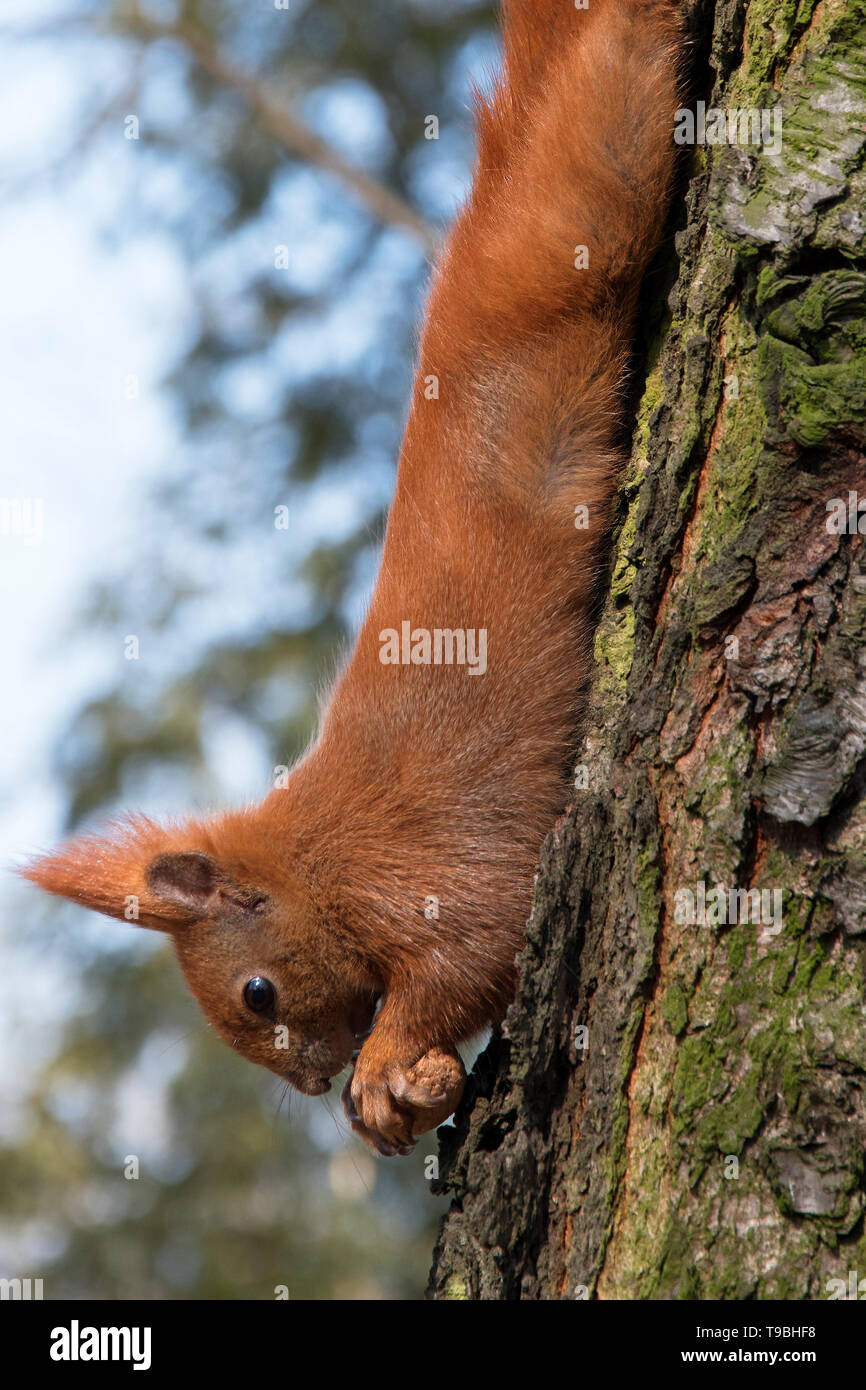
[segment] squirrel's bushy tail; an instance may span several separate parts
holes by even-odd
[[[498,366],[509,368],[494,390],[505,414],[516,362],[528,369],[513,394],[513,412],[522,413],[533,373],[553,385],[572,412],[570,434],[582,423],[600,446],[615,417],[641,278],[661,236],[674,167],[673,119],[679,102],[682,43],[677,5],[665,0],[590,0],[583,11],[567,0],[508,0],[504,7],[505,68],[491,95],[477,100],[479,154],[472,194],[448,242],[434,286],[422,350],[422,371],[435,372],[446,362],[451,386],[464,402],[488,388]],[[551,441],[556,456],[566,460],[571,450]]]

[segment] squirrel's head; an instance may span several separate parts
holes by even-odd
[[[381,985],[347,939],[316,911],[308,889],[292,871],[270,856],[253,812],[240,812],[210,823],[163,829],[144,819],[132,819],[107,837],[85,836],[23,868],[23,875],[44,889],[102,913],[169,934],[188,985],[211,1024],[237,1052],[277,1074],[308,1096],[326,1093],[331,1079],[348,1065],[372,1025]]]

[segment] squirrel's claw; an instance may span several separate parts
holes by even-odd
[[[345,1113],[354,1133],[373,1150],[382,1156],[389,1157],[398,1155],[407,1156],[412,1153],[415,1144],[399,1144],[388,1139],[374,1129],[369,1128],[360,1118],[351,1095],[352,1077],[350,1077],[342,1093],[342,1101]]]

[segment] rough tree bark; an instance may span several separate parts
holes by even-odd
[[[545,845],[516,1001],[474,1073],[455,1131],[442,1131],[442,1187],[456,1194],[438,1241],[429,1294],[438,1298],[828,1298],[831,1278],[865,1277],[866,1018],[863,1007],[866,919],[866,547],[863,536],[833,529],[832,499],[866,498],[866,198],[866,20],[862,0],[724,0],[693,24],[713,107],[770,109],[782,115],[782,148],[738,144],[694,150],[683,196],[678,272],[639,408],[611,574],[596,643],[597,660],[574,802]],[[681,920],[698,885],[782,891],[782,925],[742,920],[705,925]]]

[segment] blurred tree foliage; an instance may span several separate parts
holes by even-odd
[[[72,827],[120,804],[176,798],[178,810],[226,793],[212,730],[237,722],[263,746],[262,769],[294,758],[314,729],[318,693],[350,635],[371,580],[401,432],[426,269],[423,233],[378,218],[345,179],[304,159],[265,129],[255,101],[201,63],[202,50],[269,91],[298,122],[436,233],[459,201],[472,157],[467,81],[495,54],[491,6],[453,0],[293,0],[286,10],[272,0],[92,1],[71,8],[62,41],[107,48],[113,62],[94,64],[94,79],[62,176],[87,159],[111,160],[122,191],[122,213],[104,231],[109,242],[165,235],[184,257],[190,301],[167,382],[182,425],[184,449],[156,478],[126,575],[105,575],[83,616],[94,632],[142,634],[154,658],[135,663],[74,717],[57,753]],[[242,1062],[207,1032],[162,942],[118,928],[114,950],[71,909],[46,904],[43,946],[80,981],[78,1008],[13,1140],[0,1149],[0,1184],[7,1206],[0,1247],[19,1252],[7,1274],[45,1276],[46,1297],[271,1298],[280,1284],[294,1297],[413,1297],[423,1288],[439,1204],[430,1196],[422,1152],[402,1163],[376,1163],[344,1135],[336,1091],[314,1110],[295,1100],[306,1123],[288,1123],[276,1080]],[[131,113],[139,120],[138,140],[124,142],[118,131]],[[439,140],[425,139],[425,117],[439,117]],[[274,527],[279,506],[289,507],[288,530]],[[134,1155],[140,1176],[124,1176]]]
[[[170,31],[202,35],[212,51],[284,100],[286,106],[342,155],[437,228],[456,206],[472,156],[466,73],[492,52],[492,7],[451,0],[318,0],[278,10],[270,0],[147,5],[101,2],[81,12],[86,34],[102,33],[127,58],[108,92],[95,91],[91,103],[103,119],[87,138],[116,152],[120,121],[133,112],[141,125],[118,175],[124,179],[124,214],[108,232],[119,238],[164,229],[185,254],[193,306],[187,339],[168,379],[188,433],[185,457],[160,487],[153,516],[143,519],[134,570],[119,589],[113,575],[95,596],[88,620],[109,625],[135,616],[180,631],[242,529],[255,548],[274,540],[274,506],[288,505],[293,518],[277,564],[248,572],[249,596],[262,581],[259,611],[236,640],[192,641],[193,660],[175,659],[159,679],[125,683],[82,710],[64,742],[61,766],[70,790],[70,824],[120,796],[131,762],[185,762],[209,790],[201,734],[205,709],[229,709],[255,721],[287,762],[315,727],[317,693],[349,637],[353,608],[371,580],[408,397],[414,338],[427,272],[424,248],[410,232],[375,220],[345,182],[309,164],[265,133],[249,103],[202,68],[189,44]],[[332,536],[304,532],[304,502],[331,479],[350,482],[354,513]],[[425,117],[439,118],[439,139],[425,139]],[[294,695],[281,705],[273,690]]]

